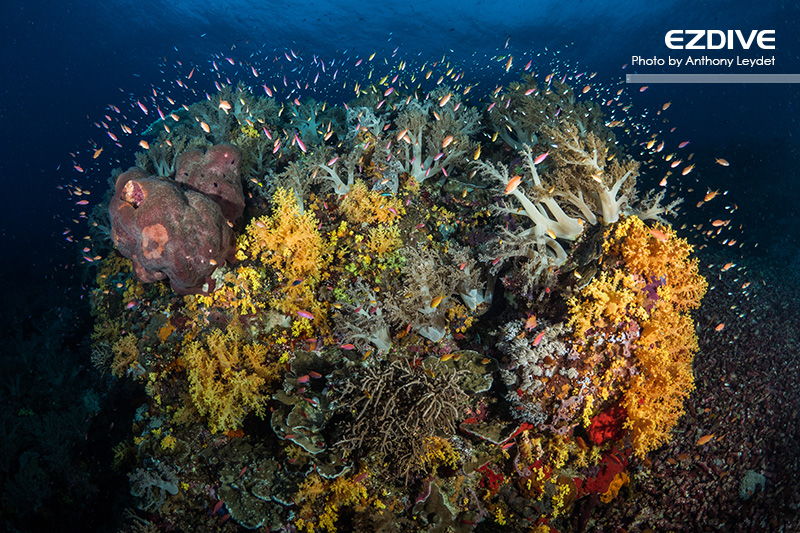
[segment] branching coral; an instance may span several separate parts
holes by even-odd
[[[404,360],[378,366],[370,367],[335,384],[340,409],[348,415],[341,427],[342,434],[338,445],[359,454],[374,452],[387,459],[391,459],[403,475],[420,466],[420,461],[426,454],[429,448],[424,437],[437,434],[451,436],[456,432],[457,423],[466,411],[467,394],[458,386],[466,371],[447,371],[442,368],[432,371],[421,365],[414,367]]]

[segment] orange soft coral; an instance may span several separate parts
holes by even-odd
[[[604,244],[603,272],[570,301],[570,326],[574,326],[576,339],[588,350],[603,350],[608,338],[624,324],[635,324],[638,337],[633,342],[636,371],[629,378],[622,402],[627,414],[626,427],[631,430],[635,454],[641,456],[668,440],[670,432],[683,412],[683,402],[694,386],[692,362],[698,346],[690,311],[698,306],[706,290],[706,281],[698,272],[697,259],[690,259],[691,246],[666,226],[649,229],[639,218],[631,216],[623,219],[608,231]]]

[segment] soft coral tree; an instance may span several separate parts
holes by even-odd
[[[392,142],[394,146],[393,153],[400,162],[402,170],[419,183],[438,174],[448,175],[460,164],[466,161],[466,157],[476,146],[470,138],[477,131],[479,123],[477,113],[474,109],[468,109],[462,104],[459,96],[451,92],[446,87],[432,93],[430,100],[423,103],[415,99],[404,105],[397,118],[397,133]]]

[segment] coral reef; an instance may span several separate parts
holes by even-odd
[[[151,152],[136,160],[160,179],[135,168],[120,176],[109,207],[114,243],[130,263],[113,254],[100,262],[92,303],[96,318],[92,355],[99,369],[144,388],[130,438],[117,448],[117,460],[128,470],[140,513],[185,528],[204,521],[227,528],[311,531],[470,531],[479,527],[515,531],[567,529],[599,507],[627,498],[637,487],[636,469],[671,438],[693,385],[692,362],[698,346],[692,314],[707,289],[689,245],[663,219],[677,204],[659,205],[665,195],[637,194],[642,164],[625,151],[596,105],[551,76],[541,86],[532,76],[493,91],[485,108],[454,75],[427,93],[402,88],[389,78],[355,89],[356,98],[342,107],[300,97],[280,103],[266,84],[264,98],[229,83],[205,101],[181,108],[153,126]]]

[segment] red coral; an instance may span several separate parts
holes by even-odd
[[[487,464],[481,467],[476,469],[476,471],[481,472],[483,476],[478,484],[478,488],[486,489],[492,494],[496,494],[499,490],[504,481],[504,475],[491,469]]]
[[[601,494],[607,492],[615,476],[619,473],[625,470],[629,462],[627,456],[615,448],[613,448],[604,454],[601,460],[599,472],[594,476],[585,479],[579,478],[574,478],[575,485],[577,490],[578,497],[594,493]]]
[[[594,444],[599,445],[609,441],[613,441],[617,440],[623,435],[624,431],[623,425],[627,416],[626,410],[620,404],[614,404],[592,418],[588,431],[591,439]]]
[[[151,282],[168,278],[174,290],[181,294],[198,292],[214,270],[228,259],[233,259],[234,244],[233,235],[218,204],[201,194],[193,191],[183,191],[173,181],[162,178],[150,178],[140,169],[135,167],[120,175],[117,180],[115,193],[109,205],[112,238],[119,252],[132,260],[135,274],[141,282]]]

